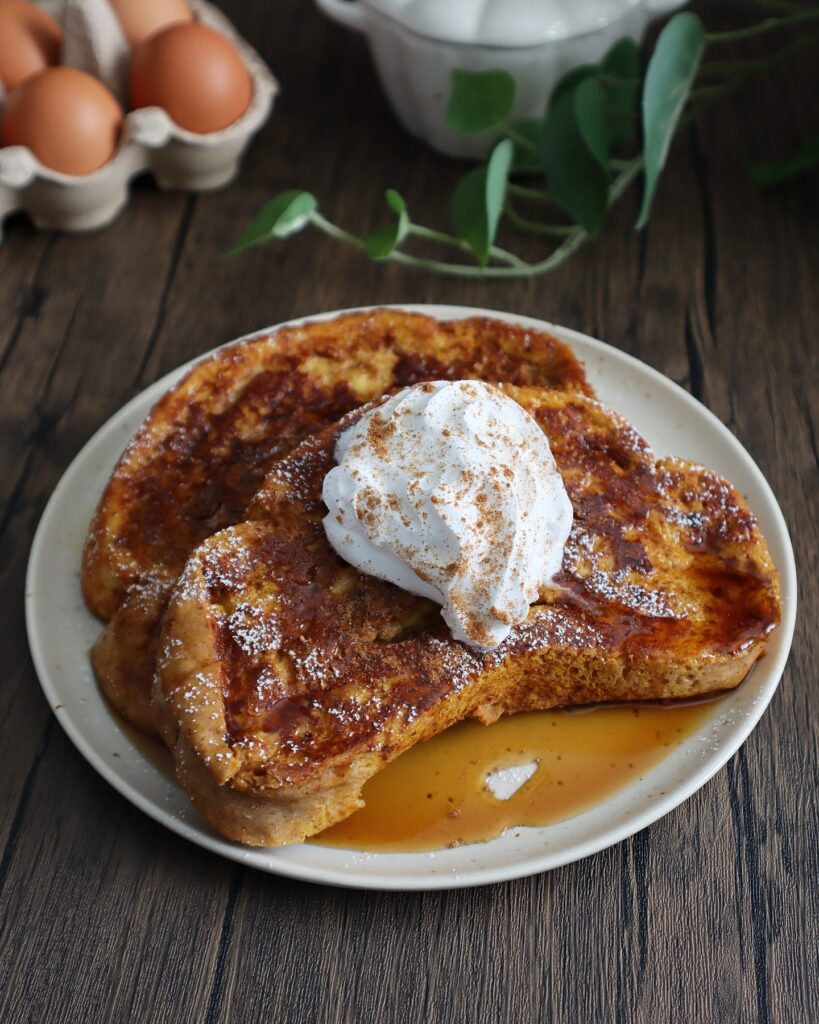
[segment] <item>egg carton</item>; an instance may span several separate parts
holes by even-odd
[[[195,19],[221,33],[235,45],[247,67],[253,83],[253,96],[247,111],[227,128],[207,134],[192,133],[177,125],[161,107],[150,107],[127,112],[117,152],[106,165],[86,176],[67,175],[44,166],[27,146],[0,147],[0,242],[4,218],[14,212],[24,210],[37,228],[84,232],[105,226],[116,218],[128,202],[130,180],[139,175],[150,172],[160,188],[193,191],[213,190],[229,183],[238,173],[240,160],[251,139],[269,117],[279,85],[263,61],[217,8],[204,0],[191,0],[190,5]],[[95,74],[127,108],[127,77],[131,51],[108,0],[65,0],[41,4],[64,28],[62,63]],[[0,109],[5,98],[0,93]]]

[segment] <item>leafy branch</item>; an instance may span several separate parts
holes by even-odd
[[[514,77],[502,70],[479,73],[454,70],[447,119],[451,129],[469,135],[493,130],[499,138],[485,163],[469,170],[456,186],[451,203],[454,234],[413,223],[404,199],[392,189],[385,196],[392,216],[386,227],[360,237],[324,217],[313,194],[298,190],[281,193],[262,208],[232,252],[274,240],[282,240],[310,226],[365,253],[373,261],[399,263],[453,276],[492,278],[532,277],[556,269],[598,232],[609,212],[641,174],[644,182],[637,229],[645,227],[675,133],[755,75],[768,71],[800,49],[819,43],[819,11],[782,0],[758,0],[780,13],[741,30],[708,34],[697,16],[687,11],[675,15],[662,30],[643,75],[639,50],[630,38],[619,40],[598,63],[574,67],[554,87],[545,115],[541,119],[511,120],[516,90]],[[799,25],[800,37],[765,57],[704,61],[706,51],[725,43],[745,40]],[[544,257],[530,262],[494,243],[504,217],[516,230],[551,241],[552,247]],[[754,164],[752,174],[759,183],[775,183],[819,161],[819,147],[813,139],[784,164]],[[414,241],[442,249],[442,258],[432,258],[407,249]],[[812,22],[817,22],[817,32],[805,32]]]

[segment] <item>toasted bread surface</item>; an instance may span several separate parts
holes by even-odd
[[[656,459],[644,440],[624,421],[587,396],[537,388],[505,388],[535,417],[547,436],[574,507],[574,522],[560,574],[500,648],[482,655],[452,640],[435,605],[353,569],[336,556],[323,533],[321,491],[338,435],[360,412],[307,440],[272,467],[244,522],[216,534],[194,551],[176,587],[165,621],[154,694],[160,729],[176,757],[179,779],[206,819],[227,836],[252,845],[297,842],[357,809],[362,783],[404,750],[470,715],[489,723],[504,713],[597,702],[691,697],[729,689],[743,680],[779,619],[778,579],[758,525],[738,493],[712,470],[676,459]]]
[[[155,728],[149,700],[159,622],[172,588],[191,551],[212,533],[243,519],[247,504],[274,460],[347,411],[394,388],[433,378],[470,378],[545,386],[591,394],[582,366],[567,346],[549,334],[485,318],[440,322],[424,315],[382,309],[286,328],[222,348],[199,363],[157,403],[124,452],[104,492],[90,528],[84,552],[82,582],[87,605],[109,624],[91,655],[98,678],[107,697],[130,722],[150,732]]]

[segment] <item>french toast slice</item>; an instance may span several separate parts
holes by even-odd
[[[503,714],[558,706],[700,696],[736,687],[765,650],[767,636],[779,620],[779,580],[757,522],[735,489],[710,469],[676,459],[658,458],[626,422],[589,397],[537,388],[504,388],[534,416],[548,438],[575,512],[560,574],[501,646],[483,655],[451,639],[436,605],[352,568],[334,553],[323,531],[322,481],[334,464],[334,441],[362,412],[308,439],[271,469],[244,522],[218,533],[196,549],[184,569],[166,614],[154,688],[157,721],[175,758],[178,778],[202,816],[225,836],[253,846],[299,842],[360,808],[362,784],[401,752],[469,716],[490,723]]]
[[[442,322],[426,316],[387,308],[289,327],[225,347],[198,363],[185,378],[158,401],[123,454],[107,486],[90,527],[83,558],[82,584],[89,609],[109,622],[93,650],[92,659],[100,685],[114,707],[133,724],[148,732],[155,730],[149,697],[160,622],[171,590],[191,551],[213,532],[243,519],[246,507],[272,462],[314,431],[329,424],[349,410],[392,389],[432,378],[500,380],[591,393],[582,365],[567,346],[549,334],[487,318]]]

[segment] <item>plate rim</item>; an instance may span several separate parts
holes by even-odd
[[[710,409],[670,378],[648,364],[614,346],[576,330],[533,317],[482,307],[444,304],[394,303],[351,307],[296,317],[249,333],[219,345],[169,371],[126,402],[97,429],[69,463],[52,492],[40,518],[30,549],[25,580],[25,611],[28,642],[39,684],[53,713],[76,749],[99,775],[132,804],[166,828],[201,847],[226,858],[277,875],[337,887],[386,891],[424,891],[474,887],[527,877],[576,862],[619,843],[668,814],[706,784],[737,752],[761,719],[779,685],[790,653],[796,621],[798,595],[795,558],[787,523],[770,484],[745,447]],[[716,431],[746,466],[763,493],[783,551],[785,564],[777,564],[783,597],[778,650],[765,656],[769,679],[753,707],[688,778],[618,825],[560,852],[549,852],[492,868],[471,869],[459,874],[410,874],[370,878],[359,873],[348,879],[343,870],[288,862],[261,862],[260,858],[272,850],[243,847],[212,833],[199,831],[147,797],[127,779],[119,775],[86,736],[80,724],[62,707],[48,666],[36,613],[37,598],[33,585],[54,515],[79,463],[128,417],[134,408],[149,400],[151,404],[190,368],[221,349],[289,326],[387,307],[444,319],[483,316],[551,332],[571,346],[575,341],[616,359],[674,390],[684,405]],[[370,859],[403,857],[403,853],[374,853]],[[337,849],[340,856],[354,852]]]

